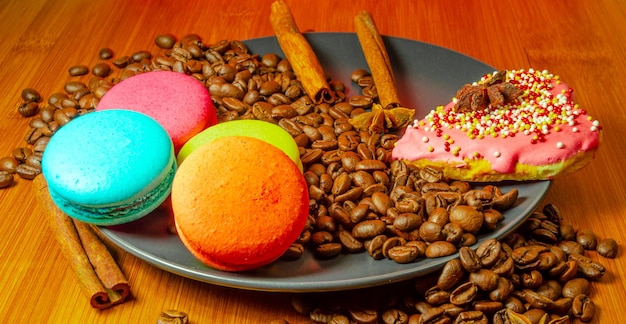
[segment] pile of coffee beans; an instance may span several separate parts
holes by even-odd
[[[291,134],[299,146],[310,195],[310,217],[305,229],[282,258],[297,259],[308,249],[318,258],[333,258],[345,253],[366,253],[374,259],[389,259],[399,263],[419,262],[423,257],[434,258],[458,253],[458,258],[451,260],[437,273],[384,290],[377,302],[358,300],[329,302],[330,298],[312,295],[295,297],[293,305],[297,311],[318,323],[567,323],[574,319],[587,322],[594,316],[595,307],[590,295],[590,284],[605,273],[604,267],[584,254],[591,249],[608,258],[617,255],[617,243],[611,239],[598,240],[593,232],[584,229],[576,231],[562,219],[558,208],[550,204],[534,214],[513,234],[499,241],[494,239],[484,241],[473,250],[478,235],[493,231],[503,218],[503,212],[516,202],[518,190],[503,192],[494,184],[475,189],[467,182],[446,180],[438,169],[431,168],[419,169],[409,163],[391,160],[390,153],[399,136],[392,133],[379,134],[355,130],[349,120],[368,110],[377,99],[376,86],[366,70],[355,70],[350,79],[362,88],[361,94],[346,99],[344,83],[328,80],[337,102],[316,104],[308,97],[287,60],[275,54],[254,54],[240,41],[225,40],[206,45],[198,35],[188,35],[179,40],[170,34],[156,36],[157,51],[140,50],[130,55],[115,57],[111,49],[104,48],[97,54],[102,61],[90,67],[80,64],[71,66],[68,71],[71,78],[62,91],[50,95],[46,102],[35,89],[24,89],[18,112],[30,119],[29,128],[24,137],[26,144],[0,160],[0,188],[12,186],[14,173],[25,179],[31,179],[41,172],[41,157],[47,143],[54,132],[77,116],[93,111],[104,94],[119,81],[140,73],[159,70],[174,71],[190,75],[206,86],[215,104],[220,122],[238,119],[257,119],[275,123]]]
[[[565,222],[558,208],[549,203],[539,211],[534,212],[520,227],[516,232],[500,240],[491,239],[483,242],[474,249],[465,246],[460,248],[458,257],[447,262],[441,271],[382,290],[363,294],[352,292],[349,298],[339,293],[335,295],[299,295],[292,300],[293,308],[316,323],[394,323],[554,323],[590,322],[594,317],[596,308],[591,295],[591,284],[605,274],[605,266],[586,255],[594,252],[612,259],[617,253],[617,245],[613,239],[598,240],[595,234],[588,229],[574,230],[571,224]],[[355,295],[368,295],[366,299],[360,299]]]

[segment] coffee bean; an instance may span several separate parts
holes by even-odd
[[[371,199],[375,207],[375,209],[379,214],[384,215],[388,212],[386,211],[393,206],[393,202],[390,197],[386,194],[381,192],[376,192],[372,194]],[[358,171],[358,167],[359,163],[357,163],[357,169]]]
[[[383,255],[387,258],[390,258],[389,251],[396,247],[400,247],[406,245],[407,242],[405,238],[397,236],[392,236],[388,238],[383,242],[382,251]]]
[[[33,153],[31,149],[27,147],[18,147],[20,148],[15,148],[12,152],[13,157],[18,161],[21,162],[25,162],[28,156],[32,154]]]
[[[462,323],[482,324],[486,324],[489,322],[487,317],[486,316],[482,311],[476,311],[478,310],[474,311],[465,311],[460,313],[457,317],[455,321],[455,323],[464,324]]]
[[[488,268],[494,265],[499,259],[502,248],[501,243],[495,239],[489,239],[480,244],[477,248],[476,251],[477,256],[479,257],[483,266]]]
[[[401,231],[408,232],[413,230],[419,227],[422,223],[422,217],[415,213],[402,213],[395,217],[394,218],[393,223],[393,227]]]
[[[6,188],[12,185],[14,180],[13,177],[13,173],[4,170],[0,170],[0,188]]]
[[[342,249],[342,245],[339,243],[323,243],[325,244],[318,245],[315,249],[315,255],[320,258],[325,259],[334,257],[341,253]]]
[[[618,246],[615,240],[610,238],[608,238],[599,241],[596,248],[597,252],[601,255],[608,258],[614,258],[617,256],[618,252]]]
[[[454,287],[462,278],[464,274],[462,265],[460,259],[452,259],[445,264],[437,282],[438,287],[443,290],[448,290]]]
[[[513,291],[514,287],[511,282],[507,279],[503,277],[499,277],[497,287],[490,292],[489,291],[489,296],[490,300],[495,301],[501,302],[505,300],[509,297],[510,293]]]
[[[384,162],[374,159],[364,159],[356,163],[355,168],[356,171],[365,171],[370,172],[384,170],[388,167],[386,165]]]
[[[92,74],[99,77],[108,77],[111,72],[111,68],[109,64],[103,62],[97,64],[93,66],[92,70]]]
[[[350,319],[346,316],[345,315],[341,315],[335,314],[328,323],[329,324],[349,324],[351,323]],[[286,324],[288,324],[287,322]]]
[[[484,220],[483,214],[473,207],[465,205],[459,205],[452,208],[449,213],[450,222],[459,224],[463,229],[465,231],[474,234],[476,234],[481,227]]]
[[[88,67],[85,65],[73,65],[75,66],[71,66],[68,71],[71,76],[80,76],[85,75],[89,73],[89,67]]]
[[[61,106],[61,101],[64,99],[69,98],[67,94],[59,92],[58,93],[54,93],[48,98],[48,102],[50,109],[60,108]],[[45,122],[49,122],[49,120],[46,120],[45,116],[42,115],[42,120],[43,118]],[[42,112],[44,111],[46,107],[42,108]]]
[[[525,289],[516,293],[517,295],[527,302],[531,306],[535,308],[544,309],[551,305],[553,301],[547,297],[544,296],[530,289]]]
[[[294,243],[282,254],[281,258],[289,260],[295,260],[301,258],[304,253],[305,249],[302,243]]]
[[[562,291],[562,297],[569,297],[573,298],[580,294],[589,295],[590,291],[590,283],[587,279],[583,278],[576,278],[566,282],[563,286]]]
[[[31,101],[29,102],[25,102],[21,104],[18,108],[18,112],[24,117],[31,117],[35,115],[39,112],[39,104],[36,102]]]
[[[579,319],[584,322],[589,322],[594,317],[596,310],[594,302],[586,295],[582,294],[578,294],[580,295],[575,296],[572,303],[571,312],[574,317]]]
[[[366,76],[369,76],[370,74],[367,70],[363,69],[356,69],[351,73],[350,78],[352,82],[358,83],[360,79]]]
[[[7,156],[9,157],[4,157],[0,158],[0,171],[6,171],[12,174],[16,172],[16,168],[20,163],[18,160],[13,157]]]
[[[562,222],[561,223],[559,229],[559,231],[563,240],[575,241],[575,231],[572,225],[568,223]]]
[[[63,126],[69,122],[73,118],[77,116],[77,110],[74,108],[63,108],[61,109],[57,109],[54,113],[53,117],[55,122],[56,122],[60,125],[58,126]]]
[[[21,98],[26,102],[40,102],[42,98],[39,92],[36,90],[32,88],[26,88],[22,90],[21,94]]]
[[[364,245],[369,255],[376,260],[385,258],[385,256],[382,249],[384,242],[389,238],[385,235],[376,235],[373,239],[369,240],[366,240]]]
[[[421,314],[420,318],[418,323],[428,324],[443,323],[452,323],[452,321],[445,313],[444,309],[440,307],[435,307],[428,309]]]
[[[344,151],[353,151],[357,148],[360,141],[360,137],[357,132],[353,131],[346,131],[341,133],[337,140],[339,148]],[[358,155],[356,153],[352,152],[355,158],[358,158]],[[356,165],[353,165],[353,169],[356,168]],[[359,161],[354,161],[357,162]]]
[[[576,241],[580,244],[581,244],[584,249],[591,250],[595,249],[597,245],[597,239],[595,233],[590,229],[580,229],[576,234]]]
[[[382,321],[385,324],[389,324],[408,323],[409,319],[409,315],[405,312],[401,310],[397,309],[393,308],[395,309],[390,309],[386,311],[381,315]]]
[[[417,259],[423,256],[417,247],[408,245],[398,245],[400,246],[395,246],[391,248],[387,251],[387,257],[397,263],[401,264],[412,263]]]
[[[477,297],[478,291],[478,286],[474,283],[468,281],[460,285],[455,289],[451,292],[450,299],[451,303],[457,306],[464,306],[472,302]]]
[[[112,63],[115,66],[119,68],[124,68],[128,66],[132,61],[132,58],[129,56],[122,56],[118,58],[113,60]]]
[[[541,273],[539,271],[535,270],[531,270],[530,272],[526,272],[521,274],[521,281],[523,286],[527,288],[534,289],[535,289],[540,286],[543,282],[543,277]]]
[[[481,290],[486,291],[490,291],[496,288],[498,284],[498,280],[499,276],[492,271],[487,269],[480,269],[479,271],[473,272],[469,274],[469,281],[477,285]]]
[[[291,105],[291,100],[287,96],[282,93],[274,93],[267,98],[267,102],[275,106],[287,105]],[[294,110],[293,117],[297,116],[298,112]]]
[[[131,55],[133,61],[136,62],[142,62],[143,60],[147,60],[152,58],[152,55],[150,51],[144,50],[139,50],[141,51],[137,51]]]
[[[109,84],[102,84],[96,88],[92,91],[95,98],[100,99],[104,96],[109,89],[112,88],[113,85]]]
[[[475,272],[482,268],[482,263],[477,253],[472,249],[466,246],[459,248],[459,258],[462,265],[464,269],[468,272]]]
[[[352,305],[347,309],[349,315],[351,319],[357,323],[376,323],[378,319],[378,313],[376,309],[360,305]]]
[[[90,109],[94,109],[97,105],[99,101],[99,99],[92,94],[88,93],[81,97],[80,98],[78,102],[80,108],[88,110]]]
[[[428,304],[436,306],[440,306],[449,301],[451,297],[451,293],[447,291],[442,290],[437,286],[433,286],[424,293],[424,299]]]
[[[24,139],[28,144],[32,144],[41,137],[43,136],[42,130],[39,128],[32,128],[24,135]]]
[[[571,255],[576,254],[580,255],[584,254],[584,247],[580,244],[578,242],[572,241],[562,241],[558,243],[558,247],[564,252],[568,255]]]
[[[31,180],[35,178],[37,175],[41,173],[41,169],[27,164],[20,164],[16,169],[16,173],[21,177],[25,179]]]
[[[78,81],[70,81],[65,84],[64,89],[68,94],[73,94],[81,90],[88,90],[86,84],[82,82]],[[65,100],[70,98],[62,98],[60,101]]]
[[[379,220],[365,220],[355,225],[352,230],[352,234],[355,238],[360,239],[371,239],[381,234],[385,231],[386,225],[383,221]]]
[[[40,153],[33,153],[26,159],[25,164],[26,164],[33,167],[38,170],[41,171],[41,166],[42,154]]]
[[[112,58],[114,54],[112,50],[112,49],[105,47],[106,48],[101,48],[98,53],[98,56],[100,59],[107,60]]]
[[[568,257],[569,260],[574,261],[578,264],[578,271],[582,274],[588,278],[592,279],[596,279],[602,277],[605,272],[605,267],[601,264],[583,255],[573,254]]]
[[[505,275],[509,274],[514,271],[514,261],[511,255],[513,250],[505,243],[501,243],[502,247],[499,258],[496,262],[490,269],[499,275]]]
[[[442,241],[445,237],[442,226],[436,223],[430,222],[428,221],[421,224],[419,228],[419,234],[420,238],[426,242],[433,242]]]
[[[426,256],[430,258],[435,258],[447,256],[456,253],[457,249],[452,243],[444,241],[437,241],[431,243],[426,250]]]
[[[161,48],[166,49],[171,49],[174,45],[176,41],[176,37],[174,35],[170,34],[162,34],[157,36],[154,40],[156,45]]]
[[[356,239],[349,231],[345,230],[340,230],[338,236],[339,240],[343,246],[346,251],[353,253],[359,252],[363,250],[363,243]]]
[[[517,248],[512,251],[512,257],[518,267],[521,266],[534,266],[538,264],[539,254],[547,250],[547,247],[542,246],[538,245],[532,245],[528,246],[522,246]]]
[[[546,311],[542,309],[530,309],[523,313],[524,317],[529,320],[530,323],[538,323],[540,322],[543,317],[544,319],[546,315]]]

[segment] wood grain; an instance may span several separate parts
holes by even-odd
[[[602,147],[591,165],[571,176],[556,180],[545,201],[555,203],[562,209],[565,219],[579,228],[591,228],[601,237],[613,237],[624,250],[626,202],[624,150],[626,146],[626,99],[621,98],[626,88],[626,8],[621,0],[577,1],[492,1],[398,0],[393,2],[369,0],[347,1],[315,1],[314,5],[294,0],[287,0],[301,31],[336,31],[353,32],[353,17],[365,9],[373,14],[381,34],[423,41],[464,53],[498,68],[523,68],[548,69],[573,86],[580,105],[601,121],[605,130]],[[268,19],[271,1],[174,1],[4,0],[0,5],[0,156],[9,155],[13,148],[23,145],[28,121],[17,113],[21,90],[31,86],[46,96],[62,90],[64,83],[72,79],[66,69],[75,64],[93,65],[99,61],[97,54],[101,47],[111,47],[116,54],[129,54],[142,49],[154,50],[154,36],[170,32],[179,37],[196,32],[208,43],[224,39],[245,39],[271,35],[272,29]],[[133,300],[104,311],[92,310],[82,295],[77,281],[55,242],[52,234],[42,221],[42,210],[36,205],[29,181],[18,179],[13,187],[0,190],[0,316],[9,322],[154,323],[161,310],[171,308],[187,311],[193,323],[266,323],[283,318],[293,324],[310,322],[293,311],[289,303],[291,294],[252,292],[211,285],[180,277],[153,267],[117,248],[111,250],[133,287]],[[591,255],[607,267],[607,275],[593,285],[591,293],[599,311],[593,323],[613,323],[626,316],[626,310],[621,303],[626,286],[622,278],[626,271],[626,259],[621,251],[614,260]]]

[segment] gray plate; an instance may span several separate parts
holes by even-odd
[[[301,258],[295,261],[277,261],[267,266],[249,272],[237,273],[222,272],[208,267],[196,260],[187,250],[176,235],[170,235],[166,233],[167,213],[157,211],[137,221],[113,227],[101,228],[102,233],[116,245],[152,265],[178,275],[213,284],[252,290],[295,292],[316,292],[353,289],[381,285],[413,278],[439,269],[453,256],[435,259],[424,259],[411,264],[398,264],[389,260],[374,260],[366,253],[341,255],[331,260],[317,260],[308,252]],[[418,117],[423,116],[437,105],[447,103],[463,84],[479,79],[483,74],[495,71],[491,67],[464,55],[439,47],[415,41],[391,37],[383,37],[395,70],[402,102],[406,107],[416,107]],[[356,68],[367,68],[357,37],[351,33],[308,33],[306,37],[315,51],[328,75],[353,87],[346,94],[350,96],[358,94],[358,88],[351,84],[350,75]],[[519,189],[519,198],[515,206],[504,213],[504,219],[494,232],[479,237],[479,242],[492,238],[500,238],[514,231],[536,208],[551,186],[551,181],[507,183],[498,184],[505,193],[514,188]],[[282,53],[274,36],[249,40],[245,42],[253,53]]]

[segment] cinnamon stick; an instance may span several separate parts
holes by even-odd
[[[354,19],[354,23],[357,35],[364,55],[371,72],[380,102],[383,108],[387,109],[400,106],[400,100],[397,92],[396,83],[391,64],[386,48],[371,15],[368,11],[361,11]]]
[[[280,46],[287,59],[290,63],[294,71],[300,80],[305,91],[310,98],[317,104],[324,102],[333,104],[335,100],[335,96],[328,83],[323,69],[309,43],[299,31],[291,12],[285,1],[277,0],[271,6],[270,22],[272,26]]]
[[[47,220],[63,253],[78,277],[83,291],[89,299],[92,307],[98,309],[105,309],[125,301],[130,294],[130,287],[128,282],[106,247],[87,224],[72,219],[57,207],[52,200],[49,194],[46,181],[42,175],[38,175],[33,181],[36,196],[39,203],[45,211]]]
[[[86,254],[97,276],[105,287],[111,303],[116,304],[122,302],[130,293],[130,287],[128,282],[107,248],[103,243],[96,235],[90,225],[80,221],[73,219],[74,225],[78,233]]]

